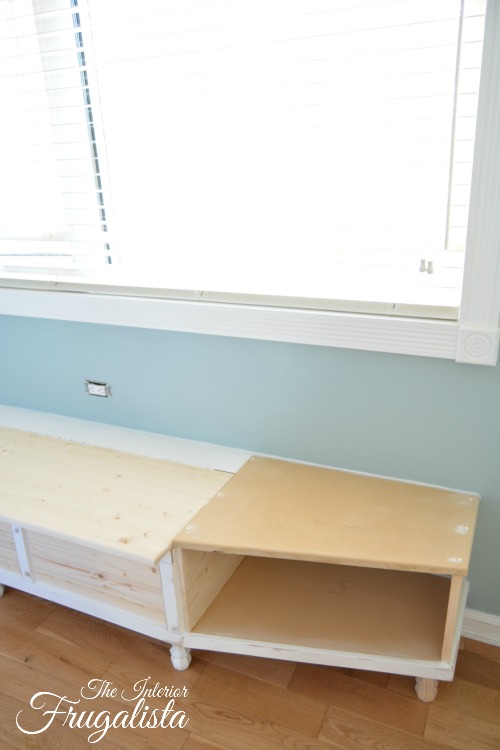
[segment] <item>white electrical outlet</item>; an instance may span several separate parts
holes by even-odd
[[[107,397],[111,396],[111,388],[108,384],[87,380],[85,383],[85,387],[88,394],[91,395],[103,397]]]

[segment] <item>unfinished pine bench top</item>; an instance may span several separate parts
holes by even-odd
[[[173,540],[173,579],[184,646],[399,673],[417,677],[417,693],[422,700],[433,700],[439,679],[450,680],[453,676],[467,591],[466,579],[479,500],[477,495],[256,456],[247,462]]]
[[[0,427],[0,584],[8,584],[177,645],[181,640],[166,618],[163,592],[165,575],[171,570],[162,561],[174,537],[190,519],[226,482],[231,474],[215,470],[203,469]]]

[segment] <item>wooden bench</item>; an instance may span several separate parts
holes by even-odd
[[[418,697],[427,702],[435,697],[439,680],[453,679],[468,586],[466,578],[478,505],[478,495],[260,457],[251,458],[173,540],[173,591],[177,596],[178,617],[184,646],[416,676]]]
[[[468,586],[466,579],[479,500],[477,495],[268,458],[252,457],[234,474],[172,463],[0,428],[0,584],[10,585],[170,643],[172,661],[177,670],[189,667],[191,647],[415,676],[418,697],[427,702],[435,697],[439,680],[453,679]]]
[[[173,665],[183,669],[189,664],[175,622],[170,621],[164,596],[165,576],[171,574],[171,566],[165,565],[164,558],[175,536],[193,516],[228,480],[230,473],[198,468],[75,443],[4,428],[0,430],[0,584],[6,584],[170,643]]]

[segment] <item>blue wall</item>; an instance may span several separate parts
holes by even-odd
[[[231,446],[281,456],[474,491],[483,495],[470,575],[471,591],[468,607],[500,615],[500,372],[500,368],[461,365],[445,360],[289,344],[27,318],[0,316],[0,404],[15,406]],[[109,399],[90,398],[84,391],[84,380],[88,378],[111,383],[113,396]]]

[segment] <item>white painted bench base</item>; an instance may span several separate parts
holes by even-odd
[[[191,660],[190,649],[217,650],[253,656],[366,670],[366,669],[413,676],[420,672],[426,675],[433,674],[435,678],[416,676],[416,692],[421,701],[432,701],[436,697],[438,689],[438,680],[448,681],[453,679],[454,671],[453,664],[424,664],[415,660],[395,660],[385,659],[372,655],[316,650],[312,649],[302,650],[292,647],[286,649],[279,645],[226,642],[205,637],[199,637],[170,632],[144,619],[124,617],[124,612],[107,607],[97,608],[94,603],[81,597],[66,597],[56,588],[25,584],[15,577],[5,582],[12,587],[99,618],[109,622],[171,644],[170,652],[172,665],[176,670],[183,671],[189,667]],[[0,599],[5,594],[5,585],[0,584]],[[3,580],[11,578],[2,573]]]

